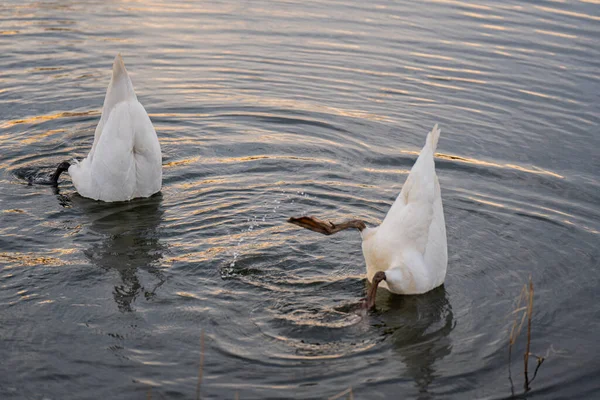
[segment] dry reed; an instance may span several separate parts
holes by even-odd
[[[349,388],[333,396],[328,398],[328,400],[336,400],[342,397],[343,396],[348,395],[348,400],[354,400],[353,392],[352,391],[352,387],[349,387]]]
[[[524,364],[524,389],[526,393],[531,389],[530,384],[535,378],[539,369],[545,358],[537,356],[531,353],[531,337],[532,319],[534,299],[534,288],[531,276],[530,275],[528,284],[524,285],[516,301],[515,308],[512,313],[515,317],[509,336],[509,379],[511,383],[511,389],[513,389],[511,371],[512,349],[522,329],[526,319],[527,321],[527,336],[526,349],[523,356]],[[530,355],[536,357],[537,361],[537,365],[531,380],[529,378],[528,368]],[[528,303],[523,306],[524,301]]]

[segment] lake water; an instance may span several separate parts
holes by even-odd
[[[355,399],[402,398],[436,399],[509,398],[592,398],[600,392],[600,296],[600,134],[600,5],[597,0],[544,2],[427,0],[422,2],[264,1],[191,3],[187,1],[5,1],[0,8],[0,399],[195,399],[200,372],[202,399],[329,398],[350,388]],[[349,230],[329,238],[285,223],[289,216],[310,214],[333,220],[356,216],[376,225],[385,216],[434,122],[442,127],[436,162],[444,203],[450,254],[445,286],[423,296],[398,297],[379,291],[377,312],[363,313],[356,306],[367,288],[359,235]],[[122,53],[139,97],[154,123],[163,151],[164,177],[161,195],[128,203],[104,204],[79,197],[66,173],[57,193],[47,186],[27,184],[28,178],[50,174],[61,160],[87,156],[116,53]],[[546,358],[527,394],[523,396],[524,332],[514,347],[509,381],[508,339],[514,302],[531,274],[535,289],[531,352]]]

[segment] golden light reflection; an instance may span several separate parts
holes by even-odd
[[[287,229],[288,227],[277,226],[261,229],[257,229],[250,231],[245,231],[232,235],[213,237],[204,240],[204,244],[210,246],[209,249],[202,251],[193,251],[177,256],[170,257],[167,262],[176,262],[196,263],[214,260],[215,256],[222,254],[227,254],[232,251],[232,243],[238,243],[235,247],[237,252],[250,254],[250,253],[285,245],[286,243],[284,238],[277,240],[275,233],[279,233],[283,229]],[[271,241],[257,241],[258,238],[270,237]],[[174,243],[171,245],[173,248],[185,246],[182,244]],[[272,288],[276,290],[282,291],[283,289]]]
[[[225,103],[235,101],[252,104],[254,106],[262,106],[276,108],[284,108],[321,114],[325,113],[329,114],[368,120],[386,122],[396,122],[391,118],[386,116],[353,109],[344,109],[323,104],[301,101],[296,99],[280,98],[274,98],[237,93],[237,94],[228,96],[218,95],[214,96],[215,100],[224,102]],[[152,117],[188,117],[192,116],[197,117],[207,117],[211,114],[201,114],[163,113],[156,113],[154,114],[148,114]],[[269,117],[271,114],[245,112],[244,115],[252,115]],[[228,114],[220,114],[225,117]]]
[[[559,37],[563,38],[574,39],[578,37],[577,35],[573,35],[559,32],[544,30],[539,29],[535,29],[535,32],[547,35]]]
[[[588,232],[595,234],[600,234],[600,232],[585,225],[579,225],[572,221],[573,220],[555,218],[555,215],[533,211],[522,208],[500,203],[474,196],[466,196],[467,199],[482,204],[488,205],[497,208],[506,209],[527,215],[538,217],[549,220],[558,222],[559,221],[565,224],[581,228]],[[550,208],[541,206],[535,206],[537,208],[548,211],[556,215],[567,216],[576,219],[576,216]]]
[[[317,284],[325,282],[330,283],[338,282],[342,282],[346,280],[357,280],[361,281],[365,278],[365,274],[350,274],[346,275],[327,275],[304,277],[287,277],[285,281],[286,284],[295,285],[308,285]],[[314,260],[316,260],[327,257],[315,257]]]
[[[457,77],[448,76],[430,75],[426,75],[427,78],[441,80],[451,81],[455,81],[471,83],[482,84],[486,84],[487,82],[488,81],[474,79]]]
[[[560,101],[564,101],[575,104],[580,104],[576,101],[571,99],[563,98],[542,93],[528,90],[521,89],[517,89],[517,91],[534,96],[549,99]]]
[[[283,160],[304,161],[327,164],[337,164],[339,163],[335,160],[325,158],[305,157],[286,155],[252,155],[254,156],[232,157],[226,157],[222,158],[214,157],[194,157],[187,159],[174,161],[164,164],[164,167],[168,168],[183,165],[192,164],[200,161],[205,164],[234,164],[250,162],[261,160]],[[206,181],[209,182],[217,182],[216,180]]]
[[[505,205],[488,200],[486,200],[476,197],[471,196],[467,196],[467,197],[469,200],[483,204],[492,206],[498,208],[508,208]],[[514,209],[517,210],[519,209]]]
[[[366,168],[362,168],[363,171],[373,173],[394,174],[407,174],[411,171],[408,169],[386,169]]]
[[[480,110],[468,107],[461,106],[455,105],[446,105],[450,108],[453,108],[466,111],[475,113],[480,114],[484,114],[484,112]]]
[[[191,298],[195,299],[199,299],[201,298],[195,295],[195,294],[183,291],[177,291],[179,292],[175,292],[175,294],[181,297]]]
[[[464,46],[473,47],[483,47],[484,45],[480,43],[471,42],[463,41],[458,42],[458,43]]]
[[[425,71],[425,69],[420,67],[408,66],[403,66],[403,68],[408,70],[415,71]]]
[[[513,54],[504,51],[498,50],[493,50],[495,51],[491,51],[495,54],[502,55],[508,57],[513,57]]]
[[[482,24],[481,27],[484,28],[492,30],[505,31],[513,31],[513,29],[503,26],[488,24]]]
[[[498,15],[484,14],[472,12],[462,12],[458,14],[478,19],[483,19],[500,20],[504,20],[504,17]]]
[[[525,167],[514,164],[508,164],[510,163],[503,164],[480,160],[442,153],[437,153],[434,155],[438,158],[450,160],[468,164],[505,169],[511,169],[534,174],[539,175],[547,175],[562,179],[565,177],[561,175],[548,170],[533,166],[529,167]],[[415,155],[420,155],[419,151],[402,150],[401,153]]]
[[[455,0],[426,0],[426,2],[431,3],[443,4],[448,5],[457,6],[467,8],[477,9],[482,10],[491,10],[492,8],[488,6],[481,5],[468,2],[464,2]]]
[[[230,182],[232,182],[227,179],[223,178],[216,178],[212,179],[205,179],[200,181],[190,182],[185,182],[174,186],[174,187],[184,189],[196,188],[199,186],[204,186],[209,185],[213,186],[222,184]],[[238,179],[237,182],[242,181],[242,179]]]
[[[411,52],[410,54],[418,57],[425,58],[443,60],[448,61],[452,61],[456,60],[452,57],[439,55],[425,53],[419,52]]]
[[[105,38],[100,40],[107,42],[130,43],[134,43],[135,41],[134,39],[128,38]]]
[[[25,213],[25,211],[21,209],[9,209],[5,210],[2,210],[3,213],[16,213],[21,214]]]
[[[309,44],[321,46],[334,48],[351,49],[359,49],[362,48],[358,45],[337,42],[315,41],[310,41]]]
[[[522,10],[523,8],[523,6],[517,5],[501,4],[499,1],[498,4],[495,6],[499,9],[504,10]]]
[[[217,163],[236,163],[267,159],[280,160],[278,159],[291,160],[297,160],[333,164],[339,164],[335,160],[323,158],[306,157],[292,156],[268,155],[253,155],[255,156],[235,157],[222,158],[208,159],[209,160],[213,160]]]
[[[306,326],[316,326],[330,328],[342,328],[354,325],[361,320],[360,316],[356,315],[352,318],[345,318],[332,321],[323,321],[316,319],[313,313],[294,312],[296,313],[280,314],[276,318],[294,323],[295,325]],[[337,355],[318,355],[317,358],[323,357],[330,358],[340,357]],[[342,316],[346,317],[349,315],[336,312]],[[302,358],[307,357],[314,358],[310,356],[299,356]],[[360,279],[364,279],[363,275]]]
[[[564,10],[548,7],[535,5],[534,8],[547,12],[555,14],[563,15],[573,17],[593,20],[596,21],[600,21],[600,16],[596,16],[587,14]]]
[[[45,138],[53,135],[58,133],[62,133],[65,132],[65,129],[52,129],[54,130],[49,130],[43,133],[37,134],[32,134],[28,135],[25,139],[22,139],[22,143],[27,144],[31,144],[40,141]]]
[[[184,165],[192,164],[198,162],[201,158],[198,156],[187,159],[179,160],[169,162],[165,164],[163,164],[163,167],[168,168]]]
[[[61,112],[53,114],[36,116],[28,117],[26,118],[7,121],[0,125],[1,128],[9,128],[16,125],[21,124],[38,124],[49,120],[53,120],[57,119],[87,116],[100,116],[100,110],[89,110],[91,111],[75,112]]]
[[[16,264],[20,266],[53,265],[58,266],[66,264],[61,260],[57,258],[45,256],[40,256],[30,253],[29,254],[23,253],[5,253],[0,253],[0,262]],[[15,267],[16,265],[8,266],[4,269],[10,269]]]
[[[51,71],[64,70],[64,67],[36,67],[31,70],[31,71],[35,71],[37,72],[42,71],[40,72],[47,71]]]
[[[347,181],[337,181],[319,180],[318,183],[326,187],[360,188],[373,188],[378,186],[371,184],[354,183]],[[294,183],[299,186],[304,186],[313,184],[316,182],[313,180],[305,180],[301,181],[295,181]],[[358,197],[354,194],[355,195],[348,195],[347,197],[361,201],[368,202],[371,200]],[[341,197],[346,197],[341,193],[336,194]],[[294,229],[291,225],[290,228]]]

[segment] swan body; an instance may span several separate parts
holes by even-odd
[[[362,239],[362,248],[367,268],[367,278],[371,284],[364,304],[366,308],[374,308],[378,285],[393,293],[405,295],[422,294],[442,285],[445,279],[447,267],[447,247],[446,230],[439,182],[435,170],[434,155],[441,132],[436,124],[430,133],[397,198],[391,207],[382,223],[376,227],[367,227],[364,221],[355,219],[336,223],[319,219],[313,216],[291,217],[288,222],[319,233],[329,235],[351,228],[360,230]]]
[[[75,161],[67,168],[77,192],[84,197],[108,202],[125,201],[140,197],[148,197],[160,191],[162,183],[162,158],[160,145],[155,131],[147,112],[138,100],[122,59],[119,53],[114,60],[111,82],[108,87],[100,120],[96,128],[92,147],[87,157],[80,161]]]
[[[428,134],[426,142],[410,172],[397,198],[391,207],[382,223],[376,227],[366,228],[361,231],[363,254],[366,262],[368,279],[371,283],[378,272],[385,272],[379,284],[393,293],[406,295],[426,293],[444,283],[447,267],[447,237],[439,182],[435,169],[434,156],[440,132],[436,124],[432,131]]]

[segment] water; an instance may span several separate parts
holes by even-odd
[[[0,338],[0,399],[195,398],[202,347],[204,355],[201,390],[202,398],[329,398],[351,387],[354,398],[504,398],[523,395],[523,335],[514,348],[510,386],[507,341],[515,299],[531,274],[536,289],[531,351],[546,358],[526,398],[592,398],[600,388],[598,380],[600,183],[599,139],[600,107],[600,7],[597,2],[466,2],[443,0],[420,2],[219,2],[201,3],[149,1],[4,2],[0,7]],[[355,308],[365,294],[364,263],[357,233],[347,231],[328,238],[285,223],[286,217],[308,213],[331,219],[353,216],[378,224],[397,194],[428,132],[436,121],[443,128],[436,161],[448,228],[449,270],[444,287],[419,297],[378,296],[378,312],[365,314]],[[66,175],[56,193],[49,186],[27,185],[27,179],[47,176],[60,161],[88,154],[116,52],[122,52],[139,97],[151,116],[163,148],[164,176],[162,195],[123,204],[101,204],[79,197]]]

